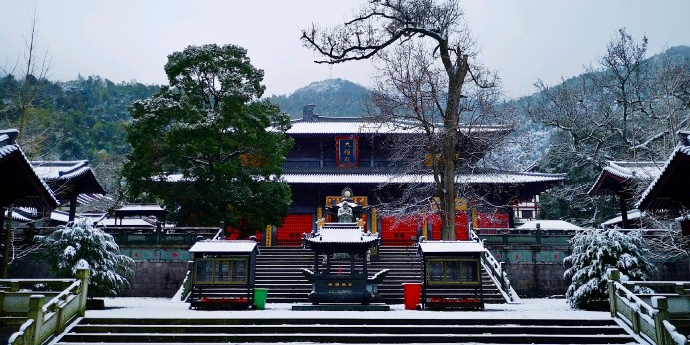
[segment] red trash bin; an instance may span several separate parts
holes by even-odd
[[[410,310],[415,310],[420,301],[422,287],[422,283],[403,283],[404,303],[405,309]]]

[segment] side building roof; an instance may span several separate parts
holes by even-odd
[[[690,174],[690,141],[687,136],[690,132],[682,131],[678,133],[681,136],[682,142],[672,153],[658,176],[653,180],[642,194],[636,206],[639,209],[643,211],[650,210],[673,210],[690,207]]]
[[[6,130],[0,130],[0,191],[0,206],[7,206],[12,205],[20,207],[32,207],[44,210],[51,210],[59,205],[58,200],[51,189],[37,174],[32,165],[25,155],[16,141],[19,133],[16,129],[8,129]]]
[[[609,161],[606,167],[603,168],[602,171],[593,185],[588,192],[589,196],[619,194],[630,190],[630,184],[635,183],[648,183],[655,178],[661,173],[662,166],[657,162],[647,162]]]
[[[98,181],[88,164],[88,160],[79,160],[75,161],[31,161],[38,176],[48,184],[55,193],[58,199],[63,200],[69,200],[74,196],[85,196],[93,198],[98,198],[97,196],[106,194],[105,190]]]

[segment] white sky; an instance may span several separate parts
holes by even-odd
[[[354,62],[332,67],[314,64],[314,54],[300,44],[300,29],[316,22],[323,24],[338,24],[366,0],[247,0],[243,1],[211,0],[190,1],[186,0],[0,0],[0,67],[11,66],[18,58],[29,32],[34,9],[37,17],[39,51],[47,53],[51,60],[50,79],[65,81],[81,76],[97,75],[118,82],[135,80],[147,84],[167,84],[163,67],[169,54],[191,45],[232,43],[247,49],[253,65],[265,71],[266,96],[289,93],[312,82],[330,78],[342,78],[367,86],[371,85],[371,62]],[[605,52],[607,43],[615,37],[619,28],[624,27],[639,41],[644,33],[649,39],[648,57],[669,47],[690,44],[690,0],[662,0],[651,2],[647,0],[492,0],[462,2],[468,22],[481,47],[481,59],[484,64],[498,71],[508,97],[527,95],[535,91],[533,83],[539,79],[551,84],[583,72],[583,66],[596,63],[596,59]]]

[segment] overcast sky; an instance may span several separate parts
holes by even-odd
[[[17,60],[29,33],[34,10],[37,21],[39,50],[47,53],[51,60],[50,79],[65,81],[81,76],[97,75],[118,82],[135,80],[147,84],[167,84],[163,67],[169,54],[191,45],[232,43],[246,48],[253,65],[265,71],[266,95],[287,94],[312,82],[330,78],[343,78],[365,86],[371,85],[372,70],[370,62],[356,62],[333,66],[314,64],[314,54],[300,44],[300,29],[316,22],[323,24],[338,24],[366,0],[197,0],[0,0],[0,66],[10,66]],[[593,64],[605,52],[607,43],[615,37],[619,28],[626,27],[637,41],[646,34],[649,40],[648,57],[669,47],[690,44],[690,1],[686,0],[496,0],[462,1],[466,19],[480,45],[482,63],[498,71],[502,79],[505,93],[510,98],[534,93],[533,83],[539,79],[551,84],[583,72],[583,66]]]

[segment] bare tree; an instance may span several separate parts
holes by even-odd
[[[690,65],[685,61],[677,61],[667,52],[654,58],[654,63],[649,72],[649,89],[647,93],[650,101],[646,102],[646,107],[642,109],[649,119],[654,124],[650,126],[645,126],[645,135],[636,144],[635,151],[658,153],[664,154],[670,152],[677,144],[677,132],[688,128],[690,117]]]
[[[29,156],[33,156],[39,149],[46,136],[45,134],[48,129],[43,126],[32,126],[33,117],[48,115],[35,113],[34,108],[36,107],[50,69],[50,61],[47,51],[40,53],[38,47],[38,36],[37,21],[35,13],[31,19],[31,29],[25,40],[25,46],[14,64],[4,66],[1,70],[4,75],[17,75],[21,78],[13,96],[17,119],[13,122],[19,131],[19,141]]]
[[[647,37],[643,36],[642,41],[638,44],[624,28],[620,28],[618,34],[618,39],[609,42],[606,54],[600,58],[599,63],[607,70],[602,74],[598,74],[603,78],[594,78],[599,86],[611,92],[615,98],[614,103],[619,110],[621,127],[620,132],[621,139],[633,148],[633,157],[635,156],[634,143],[636,136],[634,124],[628,126],[635,112],[639,112],[644,107],[641,93],[645,82],[642,71],[642,63],[647,49]]]
[[[457,194],[456,175],[464,155],[463,149],[470,141],[470,133],[461,129],[464,116],[480,109],[471,107],[472,103],[481,104],[490,98],[485,95],[470,100],[467,92],[470,85],[483,89],[497,88],[498,78],[476,63],[476,45],[463,21],[463,12],[456,0],[371,0],[355,14],[352,20],[331,28],[323,28],[315,25],[302,31],[302,40],[305,46],[312,49],[324,57],[319,63],[336,64],[354,60],[381,59],[385,81],[391,85],[379,89],[381,113],[392,115],[399,121],[407,121],[424,132],[425,137],[422,142],[411,143],[410,149],[418,148],[433,155],[432,165],[435,192],[440,201],[444,224],[441,236],[444,240],[455,240],[455,211]],[[397,50],[389,52],[397,46]]]

